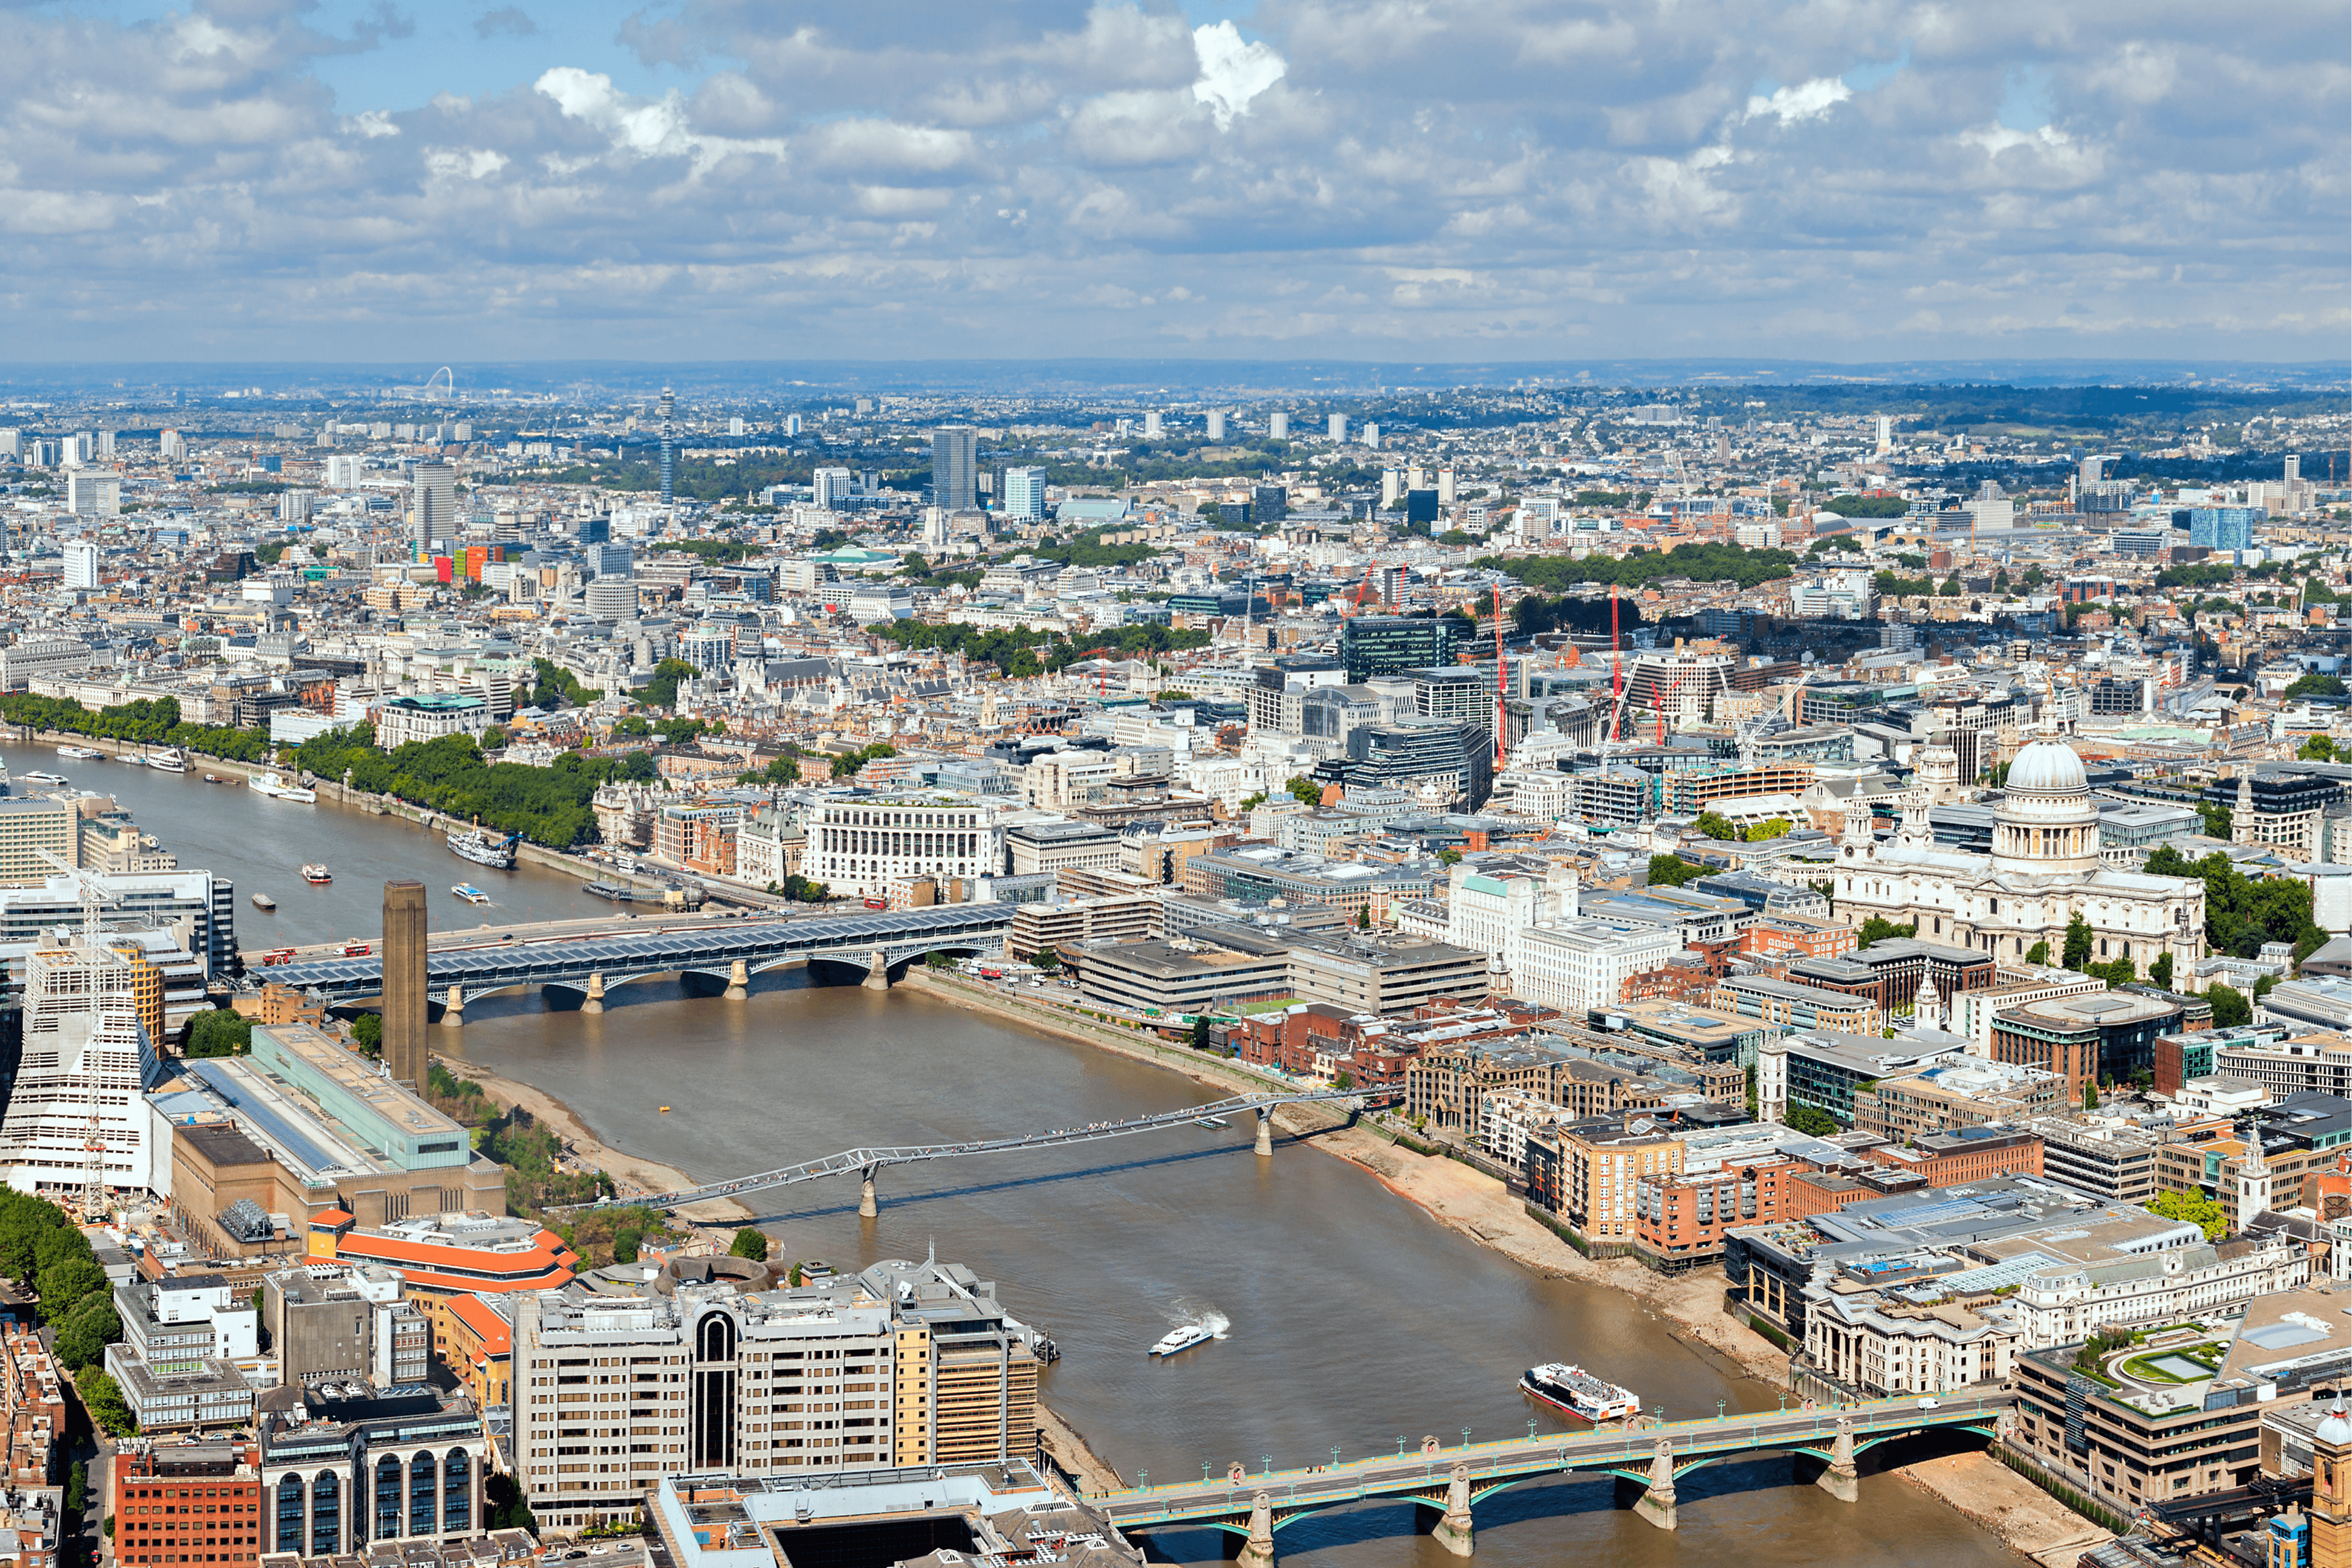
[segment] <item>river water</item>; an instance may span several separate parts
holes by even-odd
[[[1289,1141],[1267,1162],[1252,1154],[1249,1124],[1217,1132],[1189,1126],[1087,1147],[886,1170],[878,1219],[859,1218],[854,1183],[812,1184],[766,1195],[778,1254],[851,1269],[932,1249],[996,1281],[1010,1310],[1054,1335],[1064,1355],[1043,1377],[1045,1398],[1126,1476],[1176,1479],[1239,1461],[1255,1470],[1387,1452],[1432,1434],[1449,1444],[1559,1427],[1512,1387],[1529,1364],[1580,1360],[1678,1417],[1775,1408],[1775,1394],[1682,1343],[1647,1309],[1610,1290],[1542,1278],[1434,1222],[1356,1166]],[[812,987],[799,970],[762,976],[748,1001],[686,998],[662,980],[616,989],[604,1015],[546,1011],[534,995],[473,1000],[464,1028],[436,1030],[441,1050],[560,1095],[606,1141],[707,1179],[863,1146],[959,1141],[1132,1115],[1221,1097],[1179,1076],[964,1011],[911,991]],[[457,861],[430,831],[333,805],[297,806],[117,762],[63,761],[46,748],[4,745],[0,760],[110,792],[182,861],[236,879],[245,948],[378,935],[382,882],[399,875],[426,882],[435,928],[610,913],[569,877],[527,867],[499,873]],[[1528,1485],[1478,1505],[1476,1561],[1492,1568],[1589,1563],[1993,1567],[2014,1560],[1983,1531],[1889,1476],[1865,1476],[1858,1506],[1790,1480],[1785,1458],[1700,1469],[1679,1482],[1680,1530],[1666,1533],[1616,1508],[1606,1479]],[[1454,1568],[1459,1562],[1412,1529],[1412,1505],[1384,1504],[1298,1521],[1276,1537],[1284,1562],[1320,1568]],[[1225,1337],[1165,1363],[1142,1353],[1172,1324],[1205,1311],[1229,1321]],[[1216,1531],[1157,1535],[1160,1555],[1205,1563],[1225,1554]],[[479,911],[446,894],[460,880],[491,891],[494,906]],[[317,858],[335,870],[332,886],[310,889],[295,868]],[[256,888],[280,901],[273,918],[243,901]]]
[[[171,774],[127,761],[60,758],[51,747],[6,743],[0,749],[18,796],[55,789],[27,782],[24,775],[33,770],[67,777],[74,789],[109,794],[188,870],[206,869],[236,883],[237,935],[249,960],[273,947],[349,938],[373,941],[381,936],[383,885],[388,879],[415,875],[425,883],[432,930],[615,915],[614,905],[586,894],[575,877],[526,864],[500,872],[463,861],[447,851],[442,831],[322,800],[309,805],[268,799],[236,784],[206,785],[205,759],[194,758],[187,774]],[[492,904],[478,907],[450,895],[450,886],[467,882],[490,894]],[[313,861],[328,864],[334,880],[322,887],[305,883],[299,867]],[[275,914],[257,910],[249,896],[257,891],[276,899]]]

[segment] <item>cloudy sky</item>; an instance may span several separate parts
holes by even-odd
[[[1741,355],[1853,361],[1983,355],[2343,360],[2349,332],[2347,18],[2343,0],[0,0],[0,289],[8,360],[1186,357],[1530,360]]]

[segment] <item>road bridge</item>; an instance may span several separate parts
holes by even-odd
[[[1349,1103],[1351,1114],[1370,1101],[1393,1098],[1390,1092],[1350,1089],[1239,1095],[1217,1102],[1129,1119],[967,1143],[847,1150],[816,1160],[700,1186],[632,1197],[630,1203],[667,1208],[714,1198],[738,1198],[755,1191],[856,1173],[862,1177],[860,1215],[871,1218],[878,1212],[874,1176],[886,1166],[986,1155],[1026,1152],[1095,1142],[1250,1113],[1257,1118],[1255,1152],[1263,1157],[1272,1155],[1271,1113],[1276,1106],[1292,1103],[1340,1101]],[[564,1212],[612,1204],[609,1198],[597,1204],[561,1206],[550,1212]]]
[[[1410,1500],[1430,1517],[1433,1539],[1458,1556],[1473,1553],[1475,1504],[1508,1487],[1557,1476],[1605,1474],[1617,1478],[1619,1500],[1661,1530],[1676,1528],[1676,1479],[1703,1465],[1778,1452],[1804,1456],[1822,1466],[1815,1483],[1846,1502],[1858,1499],[1857,1456],[1884,1443],[1929,1431],[1964,1432],[1990,1439],[1998,1435],[2016,1403],[2011,1393],[1886,1399],[1845,1407],[1733,1416],[1450,1447],[1426,1437],[1416,1450],[1349,1461],[1324,1467],[1250,1474],[1237,1463],[1222,1478],[1204,1479],[1094,1494],[1091,1500],[1122,1531],[1206,1525],[1243,1538],[1238,1561],[1248,1568],[1273,1568],[1277,1531],[1302,1517],[1376,1499]]]
[[[792,919],[724,919],[595,936],[471,932],[465,946],[433,948],[426,957],[427,983],[445,1023],[460,1023],[466,1003],[490,993],[532,988],[575,997],[582,1010],[601,1011],[610,989],[665,975],[736,998],[746,994],[751,977],[765,970],[803,964],[825,964],[860,974],[869,988],[884,988],[911,963],[936,952],[961,957],[1002,954],[1012,906],[987,902]],[[380,943],[364,954],[319,956],[268,967],[262,974],[337,1006],[380,999],[383,989]]]

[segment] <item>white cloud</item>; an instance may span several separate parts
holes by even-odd
[[[436,330],[469,351],[525,359],[566,353],[587,333],[624,354],[988,355],[1055,344],[1089,354],[1255,350],[1439,359],[1702,352],[1828,359],[2015,346],[2035,323],[2037,350],[2306,357],[2317,300],[2339,302],[2351,196],[2341,47],[2308,5],[2210,14],[2116,0],[1850,1],[1765,9],[1734,0],[1597,5],[1591,0],[1285,0],[1250,11],[1253,42],[1231,21],[1196,26],[1166,0],[1034,0],[968,12],[956,28],[844,1],[672,0],[622,30],[643,68],[604,65],[586,16],[529,5],[547,56],[517,80],[500,81],[471,37],[401,41],[395,16],[334,37],[297,0],[177,0],[161,20],[118,24],[92,6],[17,5],[0,68],[0,222],[11,251],[0,328],[25,355],[406,354]],[[362,54],[366,95],[339,102],[321,58]],[[1874,90],[1854,59],[1900,60],[1902,91]],[[169,298],[173,319],[134,316],[121,302]],[[2211,246],[2219,228],[2264,235],[2262,246]]]
[[[658,100],[637,98],[616,90],[611,77],[572,67],[557,67],[543,72],[535,84],[537,90],[552,99],[567,117],[583,121],[609,137],[614,150],[639,158],[688,158],[698,176],[730,152],[754,152],[782,160],[786,144],[780,139],[744,140],[698,134],[688,125],[683,98],[674,90]]]
[[[1796,86],[1780,88],[1769,97],[1750,96],[1742,119],[1753,120],[1769,115],[1784,125],[1823,117],[1837,105],[1853,98],[1853,90],[1842,80],[1832,76],[1813,78]]]
[[[1220,130],[1228,129],[1234,119],[1247,112],[1252,100],[1283,78],[1288,69],[1286,61],[1265,42],[1244,43],[1234,22],[1227,20],[1195,28],[1193,41],[1201,75],[1191,89],[1195,100],[1211,108]]]

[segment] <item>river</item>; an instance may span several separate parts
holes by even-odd
[[[931,1249],[996,1281],[1010,1309],[1054,1335],[1064,1355],[1043,1377],[1044,1397],[1129,1478],[1321,1463],[1437,1437],[1447,1444],[1557,1427],[1512,1387],[1525,1366],[1555,1358],[1584,1361],[1677,1416],[1774,1408],[1774,1394],[1676,1340],[1650,1311],[1608,1289],[1545,1279],[1437,1224],[1356,1166],[1293,1142],[1260,1161],[1243,1120],[1223,1132],[1187,1127],[1102,1145],[884,1171],[878,1219],[860,1220],[852,1183],[802,1186],[767,1195],[778,1254],[850,1269]],[[1137,1114],[1220,1097],[1173,1073],[990,1019],[911,991],[812,987],[797,969],[762,977],[748,1001],[685,998],[665,981],[617,988],[603,1015],[546,1011],[534,995],[476,999],[461,1030],[436,1029],[440,1050],[560,1095],[606,1141],[707,1179],[862,1145],[957,1141]],[[413,874],[427,883],[435,929],[599,913],[573,879],[529,867],[495,873],[449,856],[436,832],[327,803],[300,807],[117,762],[62,761],[47,748],[5,745],[0,760],[110,793],[182,861],[236,879],[244,946],[377,936],[382,882]],[[1680,1530],[1664,1533],[1613,1506],[1607,1480],[1529,1485],[1479,1505],[1476,1561],[1495,1568],[1592,1563],[1989,1568],[2015,1561],[1991,1536],[1890,1476],[1865,1476],[1858,1506],[1789,1480],[1787,1460],[1704,1468],[1681,1480]],[[1379,1505],[1299,1521],[1276,1537],[1284,1562],[1318,1568],[1452,1568],[1460,1562],[1411,1529],[1411,1505]],[[1226,1337],[1163,1364],[1142,1349],[1195,1310],[1228,1319]],[[1205,1563],[1224,1555],[1215,1531],[1160,1534],[1160,1554]],[[494,906],[478,911],[446,894],[461,879],[490,890]],[[314,858],[333,867],[333,885],[310,889],[294,868]],[[274,918],[242,901],[257,888],[279,899]]]
[[[194,758],[187,774],[172,774],[121,760],[60,758],[52,746],[0,744],[17,796],[55,788],[26,782],[27,771],[63,775],[78,789],[110,795],[187,869],[204,869],[232,879],[237,891],[237,935],[249,958],[273,947],[352,938],[373,941],[381,936],[383,885],[388,879],[415,875],[425,883],[432,930],[614,915],[614,905],[586,894],[579,878],[529,864],[500,872],[462,861],[446,850],[442,831],[326,800],[309,805],[272,800],[234,784],[205,784],[205,760]],[[451,895],[449,888],[467,882],[490,894],[491,904],[477,907]],[[320,887],[304,882],[298,868],[313,861],[328,864],[334,881]],[[276,899],[278,910],[265,914],[250,902],[257,891]]]

